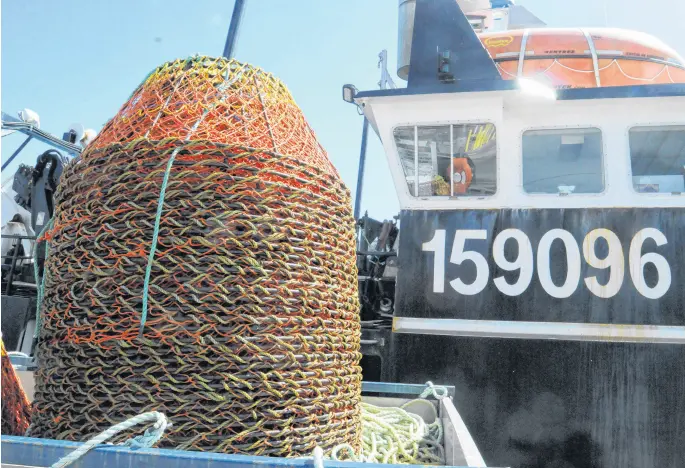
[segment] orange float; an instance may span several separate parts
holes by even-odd
[[[479,38],[491,56],[504,79],[514,79],[518,77],[534,78],[556,88],[582,88],[674,83],[685,83],[685,63],[678,53],[655,37],[642,33],[617,29],[577,29],[546,28],[505,31],[479,34]]]

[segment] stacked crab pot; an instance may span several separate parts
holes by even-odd
[[[36,392],[30,436],[81,441],[131,416],[153,410],[163,412],[172,423],[160,445],[174,448],[281,456],[310,455],[316,444],[327,450],[342,442],[360,448],[360,338],[354,233],[349,193],[284,85],[268,73],[233,60],[197,57],[166,63],[151,73],[77,161],[70,163],[61,179],[53,225],[46,233],[50,252],[46,264]]]
[[[23,436],[28,428],[30,416],[30,404],[24,391],[4,346],[4,342],[0,338],[1,398],[0,432],[5,435]]]

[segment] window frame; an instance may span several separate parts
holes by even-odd
[[[518,140],[519,144],[518,161],[520,171],[519,188],[521,193],[527,197],[597,197],[604,196],[608,193],[610,184],[608,178],[607,157],[607,143],[604,129],[601,125],[583,124],[575,124],[577,125],[555,126],[539,126],[525,127],[521,129]],[[526,133],[532,131],[555,131],[568,130],[598,130],[600,134],[601,150],[602,186],[602,191],[591,193],[572,193],[568,194],[552,193],[527,192],[524,187],[524,157],[523,138]]]
[[[637,191],[633,180],[634,176],[630,136],[632,130],[640,128],[642,129],[647,128],[681,127],[682,127],[685,132],[685,123],[676,123],[672,122],[658,123],[654,123],[650,122],[649,124],[635,124],[628,127],[625,134],[627,151],[629,183],[631,189],[633,193],[643,197],[657,197],[662,196],[681,197],[685,197],[685,191],[681,192],[657,192],[653,193]]]
[[[390,132],[396,164],[399,168],[403,183],[403,190],[406,195],[415,200],[446,200],[475,199],[490,199],[495,197],[499,194],[500,188],[500,147],[499,128],[496,122],[491,119],[475,119],[471,120],[447,121],[434,121],[401,123],[393,125]],[[428,196],[415,194],[418,190],[418,154],[417,150],[418,142],[418,129],[421,127],[449,127],[451,151],[453,155],[453,127],[460,125],[489,125],[495,127],[495,191],[491,194],[485,195],[481,194],[473,195],[466,194],[460,195],[453,195],[453,185],[450,179],[450,195],[434,195]],[[416,180],[414,192],[410,191],[403,165],[400,157],[395,134],[396,130],[409,127],[414,128],[414,169]],[[450,164],[454,164],[451,159]]]

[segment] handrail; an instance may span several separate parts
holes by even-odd
[[[16,234],[7,234],[9,235],[2,234],[0,237],[2,239],[16,239],[27,240],[31,240],[35,241],[37,238],[37,236],[24,235]]]
[[[362,393],[377,393],[403,395],[421,395],[426,389],[426,384],[410,384],[400,383],[378,382],[362,381]],[[447,390],[448,396],[454,397],[456,393],[456,389],[455,386],[442,386]]]
[[[17,264],[19,261],[23,262],[27,260],[33,260],[33,256],[19,255],[19,250],[16,246],[21,245],[21,241],[26,240],[35,241],[37,236],[27,236],[15,234],[10,235],[4,235],[0,236],[3,239],[14,239],[15,241],[13,245],[14,249],[11,255],[1,255],[0,260],[11,258],[10,268],[6,279],[3,281],[4,285],[4,291],[3,293],[9,296],[12,295],[13,286],[15,281]],[[3,266],[4,268],[4,261]]]
[[[70,143],[55,136],[36,127],[32,124],[22,121],[3,112],[2,113],[2,129],[11,130],[15,130],[42,142],[62,150],[75,156],[80,155],[83,150],[83,148],[78,145]]]

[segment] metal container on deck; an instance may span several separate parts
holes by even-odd
[[[249,456],[162,449],[144,449],[132,450],[128,447],[104,445],[86,454],[79,462],[80,468],[116,468],[132,466],[143,466],[151,468],[177,466],[187,468],[218,468],[254,466],[265,468],[303,468],[312,466],[313,458],[284,458]],[[486,466],[477,447],[453,403],[454,387],[448,387],[449,396],[438,400],[430,400],[436,407],[444,428],[444,444],[447,466],[462,467],[482,467]],[[0,468],[33,467],[48,467],[64,456],[79,447],[82,443],[21,437],[3,436],[1,440]],[[365,382],[362,387],[364,395],[362,400],[377,406],[398,407],[414,398],[425,389],[425,385],[420,385]],[[333,461],[325,460],[325,467],[371,468],[377,466],[389,467],[398,465],[387,465]]]

